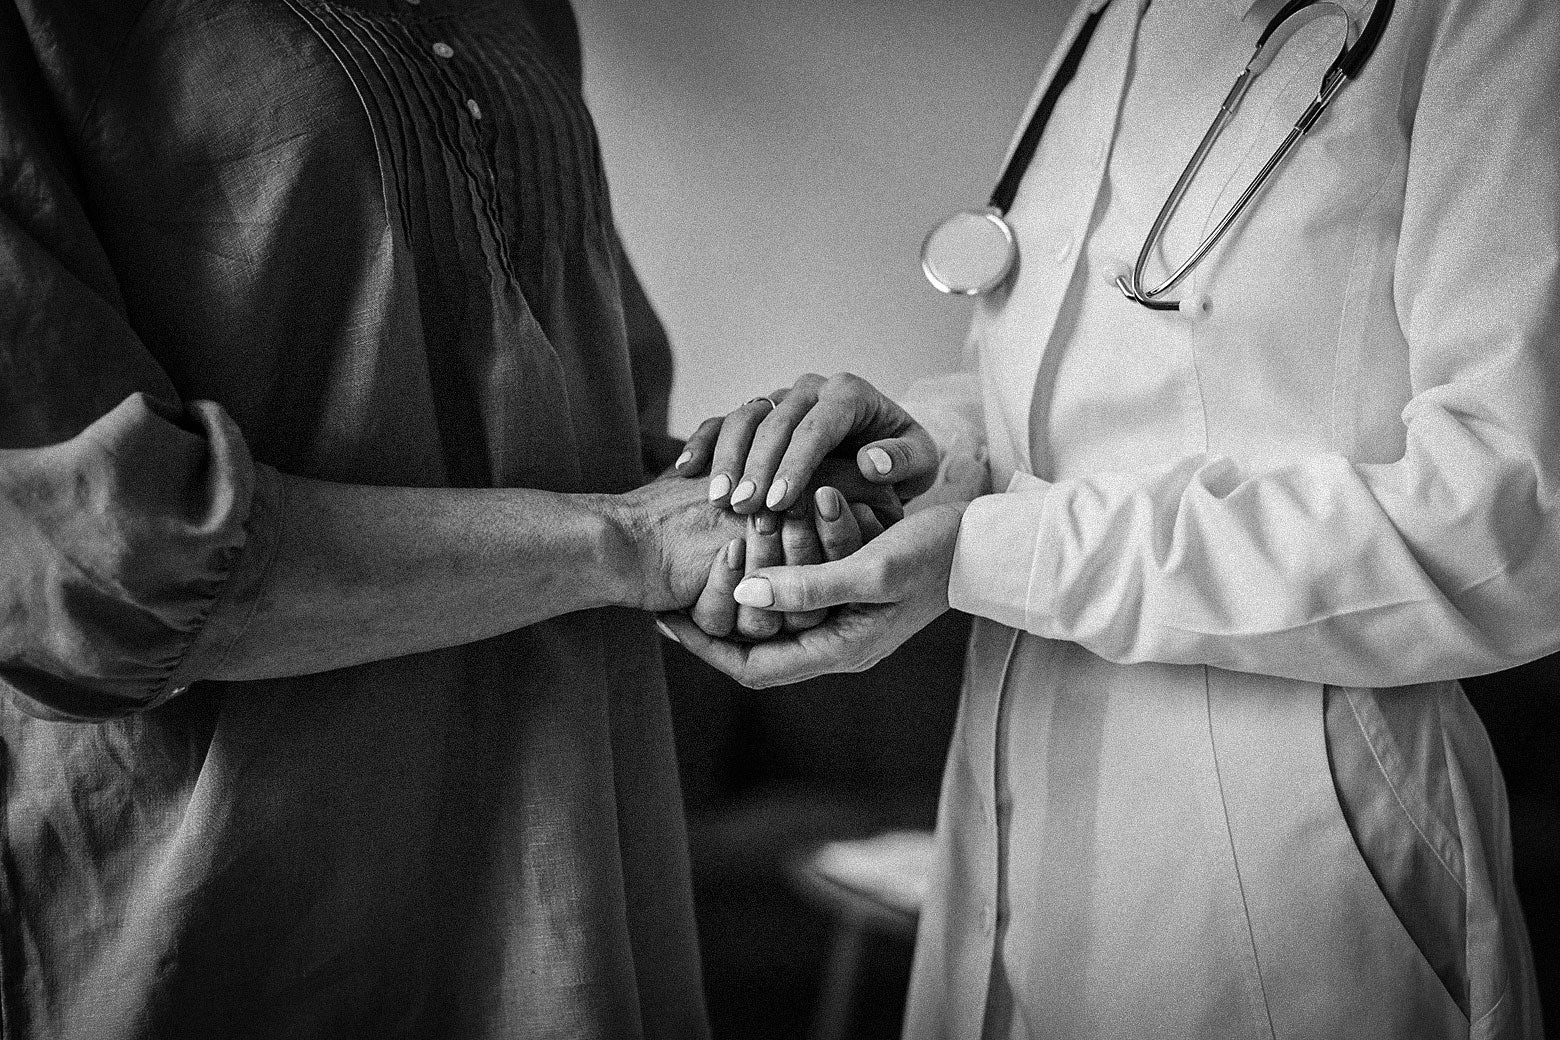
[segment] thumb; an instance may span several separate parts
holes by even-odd
[[[901,436],[875,441],[864,446],[857,452],[857,467],[866,480],[878,484],[909,485],[906,489],[910,494],[917,493],[930,485],[935,477],[939,462],[937,449],[930,435],[917,424]]]
[[[745,605],[787,612],[811,611],[856,602],[883,602],[880,596],[875,597],[866,564],[859,553],[837,561],[819,564],[762,568],[749,575],[734,589],[734,599]]]

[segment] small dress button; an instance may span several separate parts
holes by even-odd
[[[442,41],[433,43],[432,48],[433,52],[439,57],[443,59],[450,59],[454,54],[454,49],[448,44]]]
[[[481,107],[475,99],[467,99],[465,103],[467,109],[474,120],[481,120],[483,117]]]

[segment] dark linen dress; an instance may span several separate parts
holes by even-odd
[[[577,38],[568,8],[499,0],[0,0],[0,903],[3,1030],[6,1038],[704,1037],[681,811],[658,646],[647,617],[624,611],[579,612],[483,642],[320,674],[238,683],[208,681],[260,596],[286,504],[277,473],[382,486],[526,487],[566,492],[620,492],[644,481],[643,444],[663,434],[671,355],[618,244],[594,134],[581,97]]]

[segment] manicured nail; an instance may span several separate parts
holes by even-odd
[[[893,465],[892,457],[881,447],[872,447],[867,449],[866,453],[870,462],[878,474],[885,475],[889,473]]]
[[[766,608],[772,606],[774,602],[773,590],[768,579],[760,577],[752,577],[744,580],[735,588],[733,596],[738,603],[753,607]]]
[[[750,480],[743,480],[736,486],[731,495],[730,501],[733,506],[745,501],[755,493],[756,489],[756,485]]]
[[[708,497],[711,502],[717,501],[726,495],[731,489],[731,480],[726,474],[719,474],[712,479],[709,488]]]
[[[774,480],[766,499],[767,508],[774,509],[784,499],[789,489],[789,482],[783,478]]]
[[[765,512],[755,516],[754,521],[755,528],[760,535],[772,535],[778,532],[780,525],[780,519],[775,513]]]
[[[693,454],[692,450],[687,450],[680,455],[674,464],[674,469],[680,469],[693,459]]]
[[[742,567],[745,554],[745,541],[739,538],[733,540],[727,544],[725,551],[726,566],[731,570],[737,570]]]
[[[655,623],[662,635],[674,642],[680,644],[680,640],[673,630],[658,618]]]
[[[838,492],[829,487],[821,487],[815,493],[815,501],[818,513],[825,521],[832,522],[840,518],[842,500]]]

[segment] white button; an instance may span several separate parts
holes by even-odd
[[[444,59],[448,59],[452,57],[454,53],[454,49],[448,44],[442,41],[434,43],[432,47],[433,52],[439,57]]]
[[[1074,241],[1071,235],[1063,237],[1058,244],[1054,254],[1055,259],[1057,263],[1063,263],[1071,253]]]
[[[481,107],[475,99],[467,99],[465,104],[473,119],[480,120],[483,118]]]

